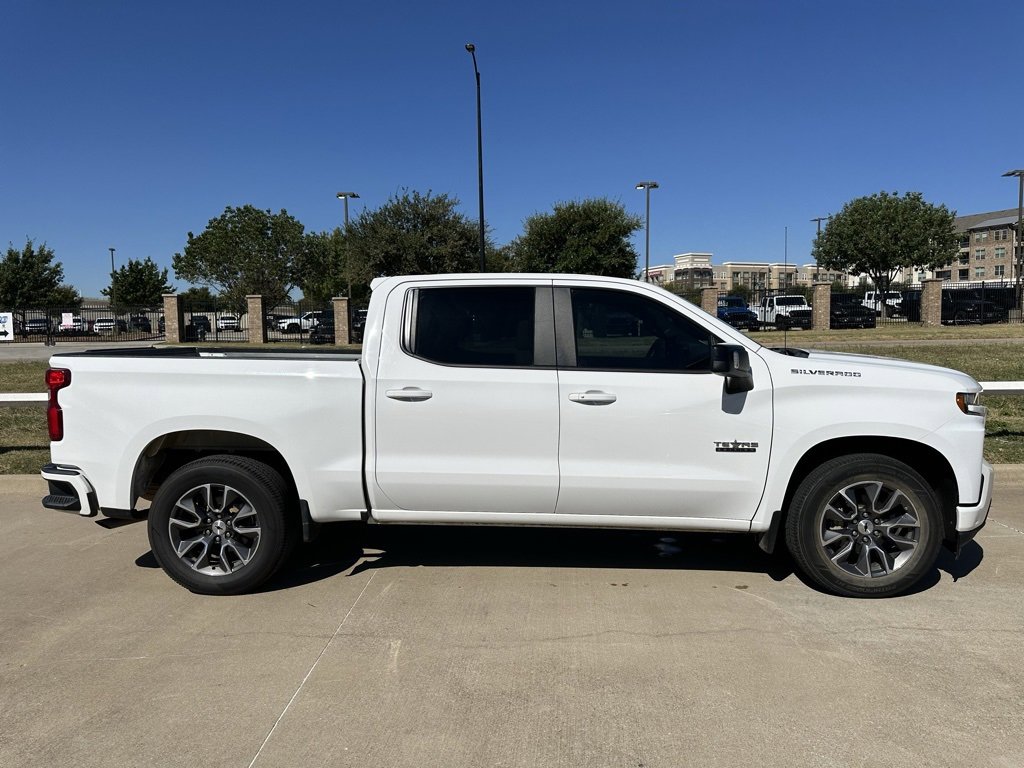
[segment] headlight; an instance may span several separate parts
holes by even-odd
[[[959,408],[964,414],[973,415],[985,416],[986,412],[986,408],[980,404],[980,392],[960,392],[956,394],[956,403]]]

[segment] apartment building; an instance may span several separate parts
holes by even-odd
[[[933,277],[953,282],[980,281],[1010,282],[1016,280],[1020,261],[1014,259],[1014,253],[1020,253],[1015,233],[1018,211],[1014,208],[957,217],[955,221],[957,231],[960,235],[959,251],[955,260],[936,270],[915,269],[902,277],[907,282],[919,282],[923,279]]]

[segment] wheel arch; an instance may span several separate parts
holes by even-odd
[[[172,473],[182,466],[199,458],[223,454],[243,456],[263,463],[271,467],[280,474],[293,498],[298,499],[297,485],[288,463],[280,451],[262,439],[240,432],[221,430],[203,430],[193,429],[169,432],[151,440],[137,458],[132,476],[132,504],[141,499],[152,500],[160,486]]]
[[[853,454],[877,454],[897,460],[912,468],[925,479],[939,497],[943,524],[943,540],[948,543],[956,540],[956,508],[959,498],[959,490],[954,471],[946,457],[933,447],[909,439],[881,436],[852,436],[828,440],[811,447],[798,461],[788,482],[778,525],[784,525],[796,490],[811,471],[825,462],[838,457]]]

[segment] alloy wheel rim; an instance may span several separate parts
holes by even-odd
[[[819,516],[818,532],[819,544],[828,560],[845,575],[868,580],[887,576],[904,567],[913,557],[922,538],[923,518],[913,500],[898,487],[875,479],[847,485],[832,495],[826,502]]]
[[[247,565],[256,553],[261,539],[261,524],[255,507],[240,491],[224,484],[210,483],[197,486],[184,493],[173,505],[168,524],[170,542],[176,556],[193,571],[210,576],[223,576],[236,572]]]

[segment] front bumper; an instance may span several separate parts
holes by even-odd
[[[958,505],[956,509],[956,529],[958,538],[968,542],[985,523],[992,503],[993,485],[993,467],[987,462],[982,462],[981,490],[980,497],[976,504],[964,505]]]
[[[48,494],[42,500],[42,506],[45,508],[74,513],[88,517],[95,516],[99,510],[94,489],[78,467],[70,465],[61,465],[49,463],[42,468],[41,474],[48,484]]]

